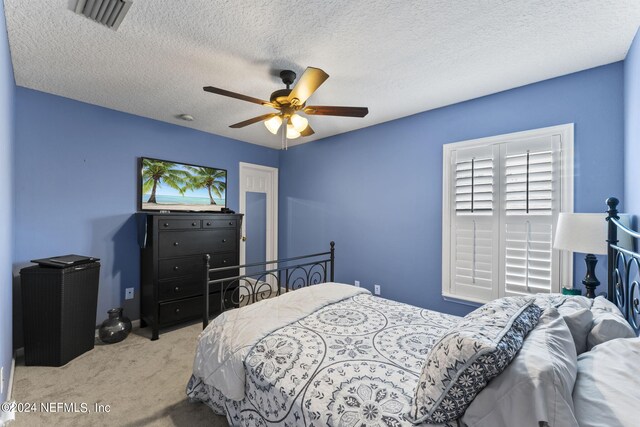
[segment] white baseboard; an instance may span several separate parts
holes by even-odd
[[[15,353],[14,352],[14,356],[12,359],[7,390],[7,396],[6,400],[9,401],[12,399],[13,386],[14,380],[15,371],[16,359]]]
[[[15,361],[16,357],[14,352],[14,356],[12,359],[11,366],[7,388],[7,397],[5,402],[11,402],[12,400],[13,387],[15,368]],[[15,420],[15,411],[8,411],[6,412],[0,409],[0,426],[4,426],[10,423]]]

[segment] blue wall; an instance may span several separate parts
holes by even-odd
[[[606,197],[623,193],[623,64],[619,62],[408,117],[296,147],[280,154],[280,257],[324,249],[320,242],[336,241],[336,280],[351,283],[356,279],[371,290],[375,282],[382,285],[382,296],[420,306],[457,314],[467,313],[471,307],[443,300],[441,294],[442,145],[446,143],[575,122],[575,212],[602,212]],[[575,282],[584,277],[584,262],[580,260],[576,265]],[[606,278],[606,266],[600,262],[599,277]]]
[[[68,253],[86,254],[100,258],[102,263],[98,309],[98,323],[106,317],[106,310],[123,304],[125,287],[134,287],[139,296],[139,248],[137,244],[137,223],[132,215],[137,209],[137,157],[144,156],[224,168],[228,170],[228,207],[238,210],[238,185],[239,161],[278,167],[278,151],[161,122],[123,113],[28,89],[18,88],[16,94],[16,156],[15,171],[16,205],[15,232],[16,240],[14,262],[15,271],[32,259]],[[135,319],[139,317],[139,299],[124,303],[126,314]]]
[[[4,368],[5,387],[0,396],[0,402],[5,402],[12,356],[12,275],[11,261],[13,257],[13,229],[12,225],[13,213],[13,160],[14,138],[14,98],[15,86],[7,36],[4,12],[4,5],[0,1],[0,201],[0,256],[0,310],[0,367]]]
[[[624,77],[625,133],[625,144],[624,148],[625,158],[625,184],[624,203],[626,211],[635,215],[640,215],[640,30],[634,40],[631,46],[624,64]]]

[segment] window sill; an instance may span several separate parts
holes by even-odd
[[[450,302],[461,304],[474,307],[478,307],[488,302],[484,300],[478,298],[462,297],[454,294],[442,293],[442,296],[445,301]]]

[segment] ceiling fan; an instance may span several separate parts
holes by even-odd
[[[368,107],[322,106],[307,106],[305,101],[328,79],[329,75],[319,68],[308,67],[291,90],[290,87],[296,79],[296,72],[289,70],[280,71],[280,76],[287,89],[279,89],[272,93],[268,101],[209,86],[203,87],[204,91],[258,104],[276,109],[278,112],[261,115],[232,125],[231,128],[241,128],[262,121],[271,133],[276,134],[282,125],[283,131],[283,149],[287,144],[287,139],[293,139],[312,135],[314,132],[307,119],[299,114],[303,112],[308,115],[319,115],[353,117],[365,117],[368,113]]]

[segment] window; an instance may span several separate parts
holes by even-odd
[[[562,283],[572,283],[572,256],[552,248],[558,213],[573,211],[573,124],[559,126],[444,145],[443,160],[443,273],[442,293],[445,297],[482,302],[505,296],[540,293],[559,292]]]

